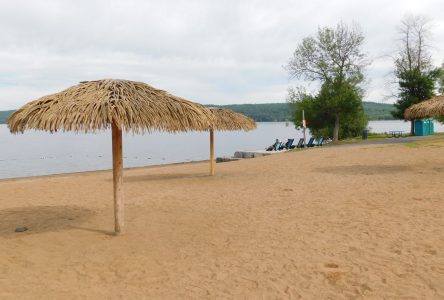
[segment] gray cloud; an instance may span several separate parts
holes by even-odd
[[[374,62],[367,72],[370,81],[367,87],[367,100],[381,101],[388,92],[385,87],[386,76],[391,70],[391,61],[384,56],[396,50],[396,29],[401,18],[408,13],[425,14],[433,21],[433,53],[437,64],[443,60],[444,38],[444,21],[439,17],[444,8],[442,1],[313,1],[309,2],[291,1],[123,1],[26,1],[0,1],[0,109],[12,109],[43,95],[61,90],[82,80],[106,78],[122,78],[143,81],[181,96],[203,103],[252,103],[284,101],[288,86],[300,83],[289,80],[287,72],[282,68],[287,62],[296,46],[303,37],[314,34],[319,26],[333,26],[340,21],[359,23],[367,38],[365,49]]]

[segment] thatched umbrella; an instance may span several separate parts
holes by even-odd
[[[256,125],[255,121],[248,117],[242,114],[233,111],[228,109],[216,108],[212,107],[210,109],[213,114],[215,118],[214,125],[210,127],[210,173],[213,177],[214,173],[214,135],[214,130],[227,131],[231,131],[242,130],[247,131],[255,129]]]
[[[60,130],[67,131],[88,132],[111,128],[112,132],[113,173],[114,193],[115,228],[116,233],[122,232],[124,223],[122,176],[123,165],[122,154],[122,131],[137,133],[151,132],[155,130],[173,133],[181,131],[196,130],[208,130],[212,125],[214,117],[210,110],[203,106],[172,95],[164,91],[152,87],[144,83],[122,80],[105,79],[96,81],[86,81],[58,93],[46,96],[27,104],[11,115],[8,121],[8,125],[12,133],[23,132],[28,129],[43,130],[53,132]]]
[[[407,109],[406,109],[404,113],[404,117],[409,120],[418,119],[428,117],[437,117],[444,116],[444,95],[439,95],[441,96],[436,96],[430,99],[411,106]]]

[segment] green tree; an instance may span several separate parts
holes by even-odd
[[[441,66],[441,69],[439,70],[438,87],[438,92],[440,95],[444,95],[444,62]]]
[[[395,118],[404,119],[404,111],[412,105],[431,98],[435,95],[435,84],[441,73],[440,69],[436,69],[422,73],[419,69],[412,69],[414,70],[401,72],[398,76],[399,91],[398,96],[398,101],[394,105],[395,109],[392,113]]]
[[[360,90],[349,84],[343,84],[336,86],[332,83],[325,83],[317,96],[308,95],[302,91],[290,89],[289,94],[288,101],[294,108],[295,113],[293,120],[297,127],[301,129],[302,123],[302,110],[304,110],[308,128],[313,135],[318,138],[321,136],[332,136],[336,126],[337,114],[343,115],[341,124],[338,134],[339,139],[357,136],[367,124],[367,118],[364,112],[361,97]],[[345,103],[339,106],[337,105],[338,98]],[[340,111],[337,110],[340,106]]]
[[[407,16],[401,21],[400,36],[400,48],[394,60],[395,70],[395,77],[397,78],[398,90],[397,96],[398,100],[395,104],[395,111],[392,113],[395,118],[404,119],[404,111],[412,105],[423,101],[429,99],[435,95],[436,85],[441,76],[441,69],[433,67],[431,54],[428,50],[428,43],[430,32],[427,21],[424,17],[418,16]],[[411,134],[414,135],[414,120],[411,120]]]
[[[357,104],[353,102],[349,103],[350,99],[354,98],[349,96],[350,90],[354,90],[355,95],[360,95],[358,85],[364,80],[363,70],[368,64],[365,54],[361,50],[364,41],[364,37],[361,31],[357,25],[349,26],[340,22],[335,28],[319,28],[316,36],[304,38],[295,51],[287,67],[292,77],[313,81],[318,81],[321,85],[320,97],[315,97],[319,102],[321,98],[326,106],[319,114],[324,116],[324,119],[332,124],[325,124],[325,128],[333,128],[332,134],[334,142],[339,139],[339,135],[341,120],[349,119],[349,115],[353,114],[362,109],[362,102],[359,98],[360,104],[351,110],[349,106]]]

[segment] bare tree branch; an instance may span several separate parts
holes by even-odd
[[[318,29],[318,34],[314,37],[307,37],[298,46],[294,53],[292,58],[286,67],[292,78],[301,78],[312,81],[330,82],[337,79],[344,80],[352,80],[358,83],[362,80],[362,71],[369,63],[366,59],[366,55],[360,51],[364,41],[364,37],[359,27],[355,24],[349,26],[343,23],[339,23],[334,29],[326,27]]]

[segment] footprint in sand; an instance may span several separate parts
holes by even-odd
[[[324,274],[324,275],[326,279],[327,279],[330,284],[335,284],[342,278],[343,272],[331,272]]]
[[[428,254],[435,255],[437,255],[437,251],[433,249],[427,249],[424,251]]]
[[[342,277],[344,273],[345,272],[339,272],[337,271],[333,272],[331,271],[324,274],[324,275],[330,284],[336,284]],[[336,269],[340,266],[334,263],[325,263],[324,266],[326,268],[332,269]]]

